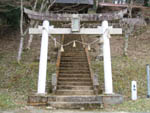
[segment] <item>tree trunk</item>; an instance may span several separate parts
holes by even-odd
[[[30,50],[31,44],[33,39],[33,35],[30,35],[28,42],[27,49]],[[34,26],[35,29],[39,24],[39,22],[36,22],[36,24]],[[33,26],[33,25],[32,24],[32,26]]]
[[[129,36],[126,32],[125,36],[124,47],[124,56],[128,56],[128,52],[127,54],[128,48],[128,42]]]
[[[128,11],[129,9],[129,18],[132,18],[132,10],[133,0],[131,0],[129,6]]]
[[[31,46],[31,44],[33,40],[33,35],[30,35],[27,46],[28,51],[29,50]],[[32,20],[31,23],[31,27],[34,27],[35,28],[39,25],[39,21],[36,22]],[[39,11],[41,13],[46,6],[45,0],[43,0],[41,7]],[[36,7],[37,6],[34,6],[33,11],[35,11]],[[34,4],[37,5],[37,3]],[[44,3],[45,3],[45,4],[44,5]]]
[[[20,24],[20,34],[21,36],[19,49],[18,54],[17,61],[20,62],[21,58],[21,56],[23,49],[24,38],[23,31],[23,0],[21,0],[21,11]]]
[[[18,54],[18,59],[17,57],[18,64],[20,62],[23,49],[24,41],[24,36],[21,36],[19,49]]]

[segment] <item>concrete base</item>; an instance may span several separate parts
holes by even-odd
[[[123,103],[123,99],[124,100],[122,95],[118,94],[113,94],[109,95],[99,95],[102,96],[103,103],[102,101],[102,103],[106,105],[110,105],[119,104]]]
[[[90,109],[95,108],[100,108],[101,104],[102,104],[102,100],[101,96],[84,95],[74,96],[69,95],[65,96],[47,95],[32,95],[28,97],[28,105],[35,106],[49,106],[60,109],[80,109],[82,107],[87,109],[92,108]]]
[[[72,108],[72,109],[76,108],[76,109],[81,107],[88,108],[101,108],[99,107],[103,104],[105,108],[108,105],[121,104],[123,101],[123,96],[122,96],[118,94],[106,95],[90,96],[91,95],[87,96],[84,95],[80,96],[63,96],[47,95],[39,95],[35,94],[33,95],[28,96],[28,105],[35,106],[51,106],[56,108],[60,108],[67,109]]]

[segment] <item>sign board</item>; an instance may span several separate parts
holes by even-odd
[[[131,96],[132,101],[133,100],[137,100],[137,85],[136,81],[132,81],[131,88],[132,95]]]

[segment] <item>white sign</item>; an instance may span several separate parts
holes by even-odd
[[[71,28],[72,32],[79,32],[80,30],[80,19],[78,15],[74,14],[72,18],[72,30]]]
[[[133,100],[137,100],[137,85],[136,81],[132,81],[131,88],[132,95],[131,96],[132,101]]]

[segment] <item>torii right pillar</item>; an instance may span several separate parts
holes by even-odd
[[[111,60],[110,45],[110,33],[111,35],[110,30],[108,25],[108,21],[103,21],[102,24],[102,30],[103,34],[102,32],[103,44],[103,51],[104,67],[104,76],[105,92],[104,91],[105,95],[101,96],[103,97],[103,101],[104,105],[106,105],[119,104],[123,102],[123,97],[122,95],[116,94],[113,92],[113,88],[112,73]]]

